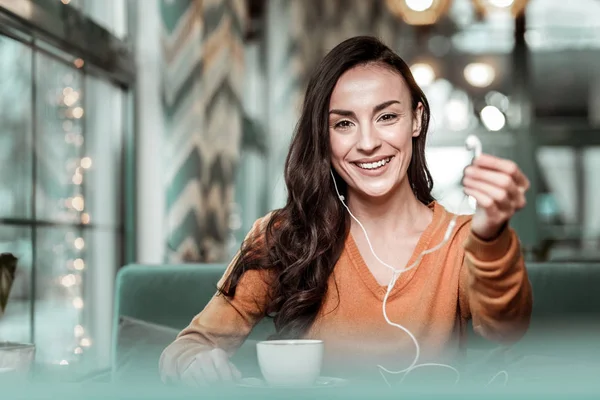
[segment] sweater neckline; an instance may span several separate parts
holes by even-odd
[[[365,284],[380,301],[383,301],[389,285],[380,285],[368,267],[358,248],[358,247],[350,231],[347,238],[346,247],[350,260],[358,275]],[[436,201],[432,201],[428,206],[433,212],[432,220],[421,235],[414,250],[408,262],[404,267],[405,268],[413,264],[421,253],[429,248],[431,240],[439,226],[443,215],[441,207]],[[388,298],[391,299],[410,282],[423,260],[422,260],[414,267],[405,273],[401,273],[396,282]],[[394,266],[399,268],[401,266]]]

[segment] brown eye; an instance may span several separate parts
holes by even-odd
[[[379,120],[384,121],[390,121],[394,120],[397,116],[398,115],[392,114],[385,114],[379,118],[381,119]]]
[[[337,129],[346,129],[352,126],[352,123],[349,121],[347,120],[343,120],[338,122],[333,126]]]

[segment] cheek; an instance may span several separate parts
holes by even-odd
[[[350,142],[346,139],[340,135],[334,133],[330,133],[330,142],[331,156],[332,160],[339,160],[343,159],[350,150],[352,146]]]
[[[383,127],[380,130],[380,137],[394,147],[400,149],[404,149],[408,146],[410,146],[413,138],[413,134],[412,123],[409,121],[404,121],[397,124],[392,125]]]

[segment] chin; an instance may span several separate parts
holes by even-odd
[[[399,187],[399,181],[390,177],[386,179],[382,177],[378,179],[372,178],[358,178],[354,180],[355,184],[354,188],[352,190],[358,195],[362,197],[373,198],[384,198],[395,192]]]
[[[389,187],[381,188],[359,187],[357,188],[356,192],[362,197],[377,199],[385,198],[390,195],[395,191],[396,187],[391,186]]]

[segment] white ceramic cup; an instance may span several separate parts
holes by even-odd
[[[324,346],[322,340],[270,340],[257,343],[257,356],[260,369],[265,380],[270,386],[287,387],[305,387],[314,385],[321,372],[321,367],[323,359],[323,352]]]

